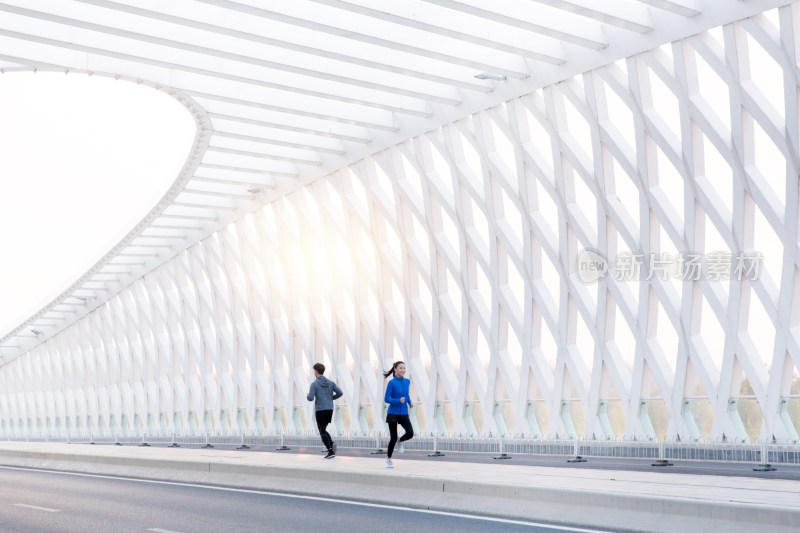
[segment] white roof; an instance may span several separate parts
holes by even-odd
[[[241,1],[219,0],[73,0],[19,0],[0,3],[0,71],[57,70],[121,78],[153,86],[174,96],[192,111],[199,126],[194,149],[171,189],[141,222],[95,266],[41,310],[0,340],[0,362],[8,361],[63,329],[152,268],[243,214],[365,156],[478,111],[636,53],[789,3],[784,0],[344,0]],[[179,235],[142,239],[142,232],[152,228],[183,229]]]

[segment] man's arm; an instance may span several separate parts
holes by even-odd
[[[342,396],[343,396],[343,392],[338,386],[336,383],[333,383],[333,395],[332,397],[334,401]]]
[[[316,393],[316,381],[311,384],[307,398],[308,401],[313,401],[315,397]]]

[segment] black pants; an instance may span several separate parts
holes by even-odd
[[[318,429],[323,443],[328,450],[332,450],[332,439],[330,435],[327,431],[327,425],[332,421],[333,410],[321,410],[315,412]]]
[[[400,443],[411,439],[414,435],[413,428],[408,415],[401,415],[387,414],[386,421],[389,427],[390,433],[390,440],[388,446],[387,457],[391,458],[396,444],[398,441],[398,436],[397,427],[398,423],[404,428],[405,433],[399,440]]]

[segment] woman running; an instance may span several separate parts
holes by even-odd
[[[386,419],[390,432],[390,439],[388,447],[388,457],[385,462],[386,468],[393,468],[393,464],[391,459],[395,446],[398,441],[397,427],[398,423],[403,427],[405,434],[399,439],[398,453],[404,453],[403,442],[411,439],[414,435],[407,408],[413,407],[409,394],[410,380],[403,378],[407,370],[403,361],[397,361],[393,365],[391,370],[383,373],[384,377],[394,376],[387,386],[384,401],[389,405]]]

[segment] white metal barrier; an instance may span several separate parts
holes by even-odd
[[[530,439],[526,438],[465,437],[424,434],[404,443],[406,450],[497,454],[563,456],[598,458],[619,458],[651,460],[726,462],[772,464],[800,464],[800,444],[773,443],[667,442],[624,440]],[[260,446],[322,447],[318,433],[293,431],[280,434],[224,434],[183,435],[162,433],[140,435],[100,434],[73,432],[66,435],[55,435],[37,432],[0,436],[0,440],[19,441],[143,445],[183,445]],[[374,449],[387,445],[388,438],[386,434],[354,435],[331,433],[339,448]]]

